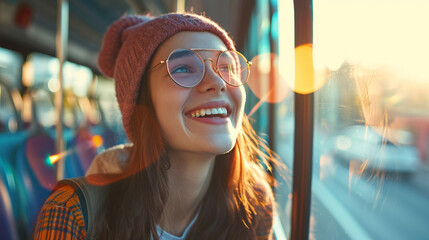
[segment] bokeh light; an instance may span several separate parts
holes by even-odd
[[[287,78],[287,82],[290,88],[292,88],[296,93],[305,94],[313,93],[319,89],[325,84],[326,80],[326,69],[315,69],[313,63],[313,44],[305,44],[299,46],[295,48],[295,78]]]
[[[286,82],[279,73],[278,60],[277,55],[270,53],[266,53],[255,56],[252,60],[252,64],[251,71],[248,82],[248,85],[252,91],[261,101],[271,103],[276,103],[280,102],[286,98],[291,91]]]
[[[92,142],[94,147],[96,147],[96,148],[101,146],[103,143],[103,139],[100,135],[96,135],[92,137]]]

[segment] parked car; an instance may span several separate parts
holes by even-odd
[[[379,132],[370,126],[360,125],[355,125],[346,128],[339,134],[334,137],[331,143],[333,147],[333,154],[339,159],[348,162],[355,161],[360,162],[365,169],[382,170],[388,172],[394,172],[411,173],[416,171],[419,166],[419,156],[418,149],[411,143],[412,136],[408,131],[389,129],[384,129]]]

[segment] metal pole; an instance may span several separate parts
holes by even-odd
[[[68,0],[57,0],[57,24],[56,43],[56,47],[57,57],[59,61],[59,69],[58,78],[60,89],[56,92],[55,97],[55,103],[57,110],[56,141],[57,154],[62,154],[65,150],[65,146],[63,136],[63,107],[64,103],[63,82],[63,69],[64,63],[67,57],[68,35],[69,13],[69,9]],[[60,159],[57,163],[57,180],[60,180],[64,178],[64,159]]]
[[[176,12],[181,13],[185,12],[185,0],[176,0]]]
[[[277,55],[278,51],[277,45],[272,37],[273,27],[272,21],[274,13],[273,6],[269,2],[270,30],[269,38],[270,40],[270,62],[269,83],[269,87],[271,94],[272,99],[276,99],[276,88],[281,86],[274,85],[277,83],[276,78],[276,74],[274,64],[275,64],[273,54]],[[268,132],[269,139],[268,143],[270,148],[275,151],[276,150],[276,140],[277,136],[276,131],[276,107],[275,103],[270,101],[268,108],[269,115]]]
[[[291,240],[305,240],[309,238],[309,228],[311,204],[311,190],[312,168],[313,134],[313,125],[314,121],[313,116],[314,109],[313,108],[314,101],[312,93],[305,94],[295,93],[295,125],[294,148],[293,183],[292,212],[292,217]],[[312,0],[294,0],[295,30],[295,48],[305,44],[312,43],[312,25],[313,21],[312,6]],[[305,79],[295,79],[295,81],[302,81]],[[312,79],[307,80],[312,82]]]

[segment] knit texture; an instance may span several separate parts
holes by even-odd
[[[104,37],[102,47],[98,59],[98,65],[103,74],[107,76],[115,79],[116,96],[122,116],[123,125],[126,133],[130,141],[134,142],[135,138],[134,134],[131,130],[131,117],[135,109],[143,75],[152,56],[160,45],[169,38],[175,34],[182,31],[205,32],[209,32],[218,36],[224,43],[228,49],[235,50],[234,44],[232,40],[225,31],[216,23],[206,17],[194,14],[179,14],[175,13],[160,16],[155,18],[147,16],[136,16],[138,15],[125,16],[113,23],[108,29]]]

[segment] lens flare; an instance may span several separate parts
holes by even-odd
[[[52,165],[59,161],[61,159],[65,157],[74,151],[76,151],[75,148],[72,149],[63,153],[60,153],[52,155],[47,157],[47,164]],[[97,148],[103,145],[103,139],[102,137],[98,135],[94,135],[91,139],[91,141],[89,145],[93,145],[92,146]],[[89,147],[87,146],[83,146],[87,148]],[[80,145],[76,146],[79,147],[79,146]],[[79,144],[82,145],[84,144]]]
[[[103,139],[100,135],[96,135],[92,137],[92,142],[94,147],[100,147],[103,143]]]
[[[60,159],[60,154],[54,154],[56,155],[49,156],[49,158],[50,164],[54,164],[56,162]]]
[[[47,159],[47,163],[50,165],[52,165],[59,161],[61,159],[65,157],[69,154],[70,154],[71,151],[65,151],[67,152],[55,154],[48,157]]]
[[[316,91],[322,87],[325,83],[327,74],[326,69],[315,69],[313,63],[313,44],[305,44],[299,46],[295,48],[295,79],[287,79],[290,87],[296,92],[302,94],[307,94],[312,93]]]
[[[277,55],[270,53],[266,53],[255,56],[252,60],[252,71],[249,77],[248,84],[249,87],[256,96],[263,102],[274,103],[278,103],[284,100],[288,96],[291,91],[286,82],[282,76],[279,72],[278,61]]]

